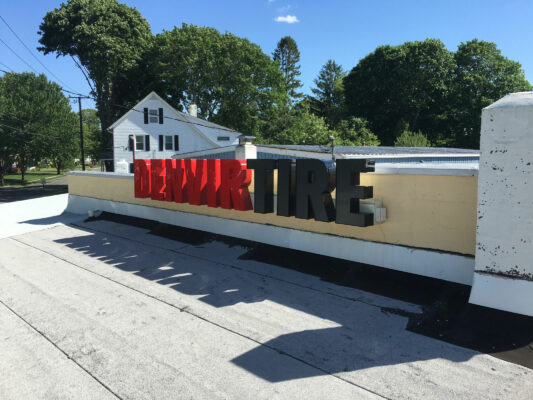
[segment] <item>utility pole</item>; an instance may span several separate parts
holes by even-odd
[[[77,100],[79,107],[80,132],[80,143],[81,153],[82,171],[85,171],[85,162],[84,147],[83,132],[82,111],[81,99],[84,98],[90,98],[87,96],[69,96],[69,98],[73,99],[77,99]]]

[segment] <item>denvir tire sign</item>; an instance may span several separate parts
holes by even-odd
[[[359,209],[359,200],[373,198],[373,186],[360,186],[360,173],[373,172],[375,167],[365,159],[341,159],[334,162],[315,159],[299,159],[295,161],[288,159],[155,159],[139,159],[134,161],[134,177],[135,197],[142,198],[150,197],[152,200],[185,203],[245,211],[252,210],[257,213],[274,213],[274,170],[278,171],[276,215],[306,219],[313,218],[318,221],[365,227],[374,224],[373,214],[361,213]],[[254,201],[252,205],[249,189],[252,179],[252,170],[254,170]],[[336,188],[336,200],[334,204],[331,192]]]

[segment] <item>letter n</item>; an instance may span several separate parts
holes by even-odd
[[[165,164],[166,182],[166,201],[172,201],[180,203],[183,203],[187,202],[187,198],[185,164],[183,159],[167,159]]]

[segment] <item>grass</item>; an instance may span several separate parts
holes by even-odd
[[[4,179],[5,185],[2,187],[23,187],[27,185],[33,184],[40,183],[41,179],[45,178],[47,182],[57,178],[65,176],[69,170],[65,170],[58,176],[56,168],[43,168],[38,171],[36,170],[31,171],[27,171],[25,175],[25,181],[23,184],[21,181],[22,176],[20,173],[14,174],[8,174],[4,175]],[[88,170],[100,170],[100,166],[95,166],[91,169],[88,165],[86,168]],[[78,170],[82,170],[79,166],[74,169]]]
[[[22,176],[20,173],[14,174],[6,174],[4,177],[5,186],[23,186],[31,184],[40,183],[41,179],[43,178],[47,180],[47,182],[56,178],[63,177],[65,173],[58,175],[55,169],[49,168],[51,169],[42,169],[39,171],[30,171],[26,172],[25,177],[25,181],[23,184],[21,180]]]

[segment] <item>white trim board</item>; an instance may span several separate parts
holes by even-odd
[[[169,224],[268,244],[382,267],[462,284],[471,285],[474,267],[474,257],[432,250],[412,248],[403,246],[361,240],[256,223],[241,221],[132,204],[73,195],[69,195],[67,211],[72,213],[85,214],[90,210],[99,210],[117,214],[147,219]]]

